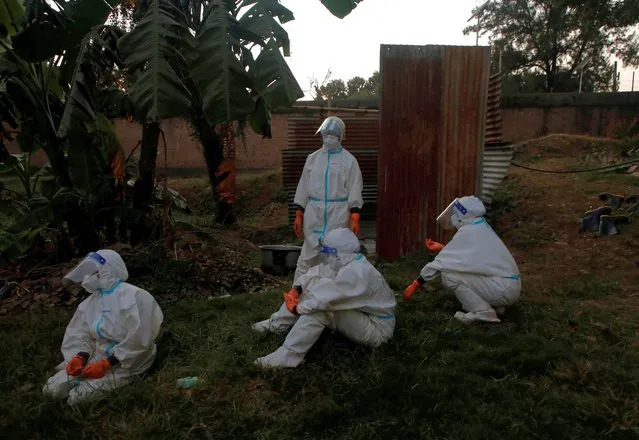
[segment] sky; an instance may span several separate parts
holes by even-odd
[[[284,0],[280,2],[294,13],[296,19],[283,25],[288,32],[291,43],[291,55],[287,61],[300,85],[306,94],[305,99],[310,99],[310,78],[317,78],[321,83],[330,68],[332,79],[341,79],[345,81],[354,76],[369,77],[375,70],[379,70],[379,56],[380,44],[400,44],[423,45],[429,44],[452,45],[475,45],[476,34],[465,36],[462,31],[471,15],[473,7],[484,2],[475,0],[363,0],[350,15],[343,19],[335,17],[317,0]],[[631,90],[632,70],[621,71],[620,90]],[[639,73],[635,81],[635,90],[639,90]],[[480,38],[480,44],[487,44],[487,38]]]

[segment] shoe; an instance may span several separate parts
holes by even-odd
[[[498,317],[496,311],[491,309],[486,311],[478,312],[468,312],[470,313],[456,312],[454,317],[463,323],[468,324],[475,322],[500,323],[501,321]]]
[[[258,358],[254,361],[254,365],[264,368],[294,368],[303,362],[304,356],[287,349],[283,347],[279,347],[276,351],[266,356]]]

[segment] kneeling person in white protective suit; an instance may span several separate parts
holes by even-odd
[[[394,331],[395,323],[394,311],[396,304],[395,296],[383,277],[365,257],[359,253],[360,244],[353,232],[345,228],[330,231],[322,241],[321,254],[323,263],[313,267],[299,279],[295,287],[284,295],[285,305],[293,317],[288,324],[294,324],[281,347],[271,354],[256,360],[256,364],[265,367],[296,367],[303,361],[306,354],[318,339],[325,328],[336,330],[352,340],[371,347],[376,347],[391,339]]]
[[[520,274],[516,262],[504,244],[483,218],[486,211],[483,203],[476,196],[467,196],[453,201],[444,212],[438,216],[437,222],[445,229],[457,228],[458,230],[452,239],[439,253],[434,260],[426,265],[422,270],[419,277],[406,289],[402,297],[408,301],[420,286],[440,275],[443,286],[452,291],[460,302],[464,312],[457,312],[454,317],[465,323],[476,321],[496,323],[500,322],[498,315],[503,315],[506,306],[512,305],[519,299],[521,288]]]
[[[163,318],[161,309],[150,293],[126,282],[128,274],[124,261],[117,252],[110,250],[101,250],[90,254],[66,275],[65,279],[81,284],[91,295],[80,304],[66,329],[61,348],[64,361],[57,366],[58,372],[49,379],[43,389],[44,394],[59,398],[68,398],[69,405],[96,397],[102,393],[127,385],[135,377],[147,371],[154,361],[156,353],[155,340],[159,333]]]

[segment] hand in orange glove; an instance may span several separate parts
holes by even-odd
[[[290,312],[297,315],[297,306],[299,303],[299,296],[300,294],[297,289],[293,288],[288,293],[284,293],[283,297],[287,308]]]
[[[88,353],[78,353],[67,363],[66,367],[66,371],[69,376],[78,376],[81,374],[84,367],[89,357]]]
[[[420,283],[416,280],[415,280],[407,287],[403,293],[403,298],[405,301],[409,301],[419,288],[420,287]]]
[[[360,230],[360,214],[358,213],[353,213],[351,214],[351,218],[350,225],[351,229],[356,236],[359,236]]]
[[[304,211],[300,210],[297,210],[295,219],[294,224],[294,231],[296,235],[298,238],[302,237],[303,233],[303,223]]]
[[[441,251],[444,247],[444,245],[438,242],[434,241],[429,238],[429,239],[426,240],[425,245],[428,250],[432,252],[437,252]]]
[[[103,359],[103,360],[89,364],[82,372],[82,373],[86,378],[95,379],[101,378],[105,376],[107,372],[113,369],[108,359]]]

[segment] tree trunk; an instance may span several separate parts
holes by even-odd
[[[213,197],[216,203],[216,222],[226,225],[229,225],[235,222],[235,218],[232,212],[232,206],[233,198],[226,195],[222,199],[220,196],[220,186],[229,176],[232,178],[231,195],[234,184],[235,174],[234,160],[223,165],[224,161],[224,142],[214,127],[211,127],[201,115],[198,115],[191,120],[194,131],[202,146],[203,155],[206,163],[210,185],[212,189]],[[228,186],[224,187],[223,192],[228,193]]]
[[[143,124],[142,140],[140,148],[139,171],[140,178],[136,181],[133,193],[133,207],[139,214],[132,225],[130,244],[134,245],[142,241],[149,239],[151,235],[151,229],[145,225],[145,220],[152,211],[154,194],[155,176],[160,130],[159,123]]]
[[[234,223],[235,219],[232,208],[235,200],[236,166],[235,161],[235,140],[233,123],[226,123],[224,124],[219,124],[217,130],[222,139],[223,153],[223,159],[216,172],[217,184],[215,191],[217,204],[216,221],[221,224],[228,225]]]

